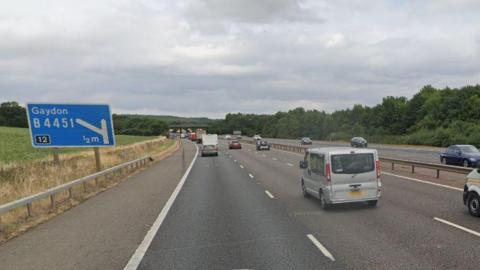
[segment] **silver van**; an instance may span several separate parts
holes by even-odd
[[[357,202],[366,202],[372,206],[376,206],[377,202],[381,195],[380,164],[377,151],[373,149],[363,149],[344,147],[336,147],[334,148],[315,148],[307,149],[304,160],[300,161],[300,167],[302,170],[301,186],[304,197],[312,196],[320,199],[322,208],[326,209],[333,204]]]

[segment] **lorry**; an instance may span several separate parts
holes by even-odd
[[[189,139],[192,141],[197,141],[197,137],[195,132],[191,132],[190,134],[189,132]]]
[[[242,132],[237,130],[238,131],[233,131],[233,133],[232,133],[234,137],[234,138],[238,139],[242,139]]]
[[[202,137],[202,141],[201,156],[211,155],[218,156],[218,138],[217,134],[203,134]]]
[[[203,135],[207,134],[206,133],[206,130],[202,129],[196,129],[195,134],[196,132],[196,137],[197,143],[202,143],[202,139]]]

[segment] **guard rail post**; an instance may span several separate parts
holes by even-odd
[[[33,213],[32,208],[32,203],[27,203],[27,216],[28,218],[32,217]]]
[[[52,194],[50,195],[51,209],[55,209],[56,208],[55,195],[56,194]]]

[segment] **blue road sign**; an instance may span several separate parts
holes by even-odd
[[[27,106],[27,112],[32,141],[32,145],[39,148],[58,147],[100,147],[115,146],[115,141],[112,118],[109,105],[99,104],[92,105],[82,104],[39,104],[29,103]]]

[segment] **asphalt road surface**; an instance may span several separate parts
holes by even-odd
[[[373,148],[378,150],[379,154],[383,157],[388,157],[401,159],[405,159],[415,161],[427,162],[440,164],[439,154],[442,148],[419,146],[400,146],[381,144],[369,144],[369,148]],[[316,141],[312,141],[312,145],[307,147],[316,147],[339,146],[350,146],[350,143],[332,142]],[[284,139],[267,139],[269,142],[276,143],[286,144],[300,146],[300,140]]]
[[[318,200],[303,198],[300,189],[300,173],[297,167],[300,155],[277,150],[257,152],[253,146],[244,144],[244,150],[227,150],[223,144],[220,157],[199,157],[182,189],[155,237],[140,265],[140,269],[478,269],[480,254],[480,219],[470,216],[463,205],[461,191],[412,181],[396,176],[382,176],[383,194],[377,207],[373,208],[363,204],[353,204],[338,206],[328,211],[321,210]]]
[[[478,269],[480,254],[480,219],[470,216],[462,203],[462,191],[413,181],[403,177],[388,175],[382,175],[383,191],[378,206],[373,208],[363,204],[352,204],[337,206],[328,211],[321,210],[318,200],[303,197],[300,188],[299,154],[276,150],[256,152],[253,145],[244,144],[243,150],[228,150],[222,145],[219,157],[198,157],[181,190],[140,262],[139,269]],[[181,152],[144,171],[125,182],[95,197],[0,247],[0,269],[122,269],[137,249],[175,188],[185,168],[180,166]],[[191,160],[195,147],[187,143],[187,160]]]

